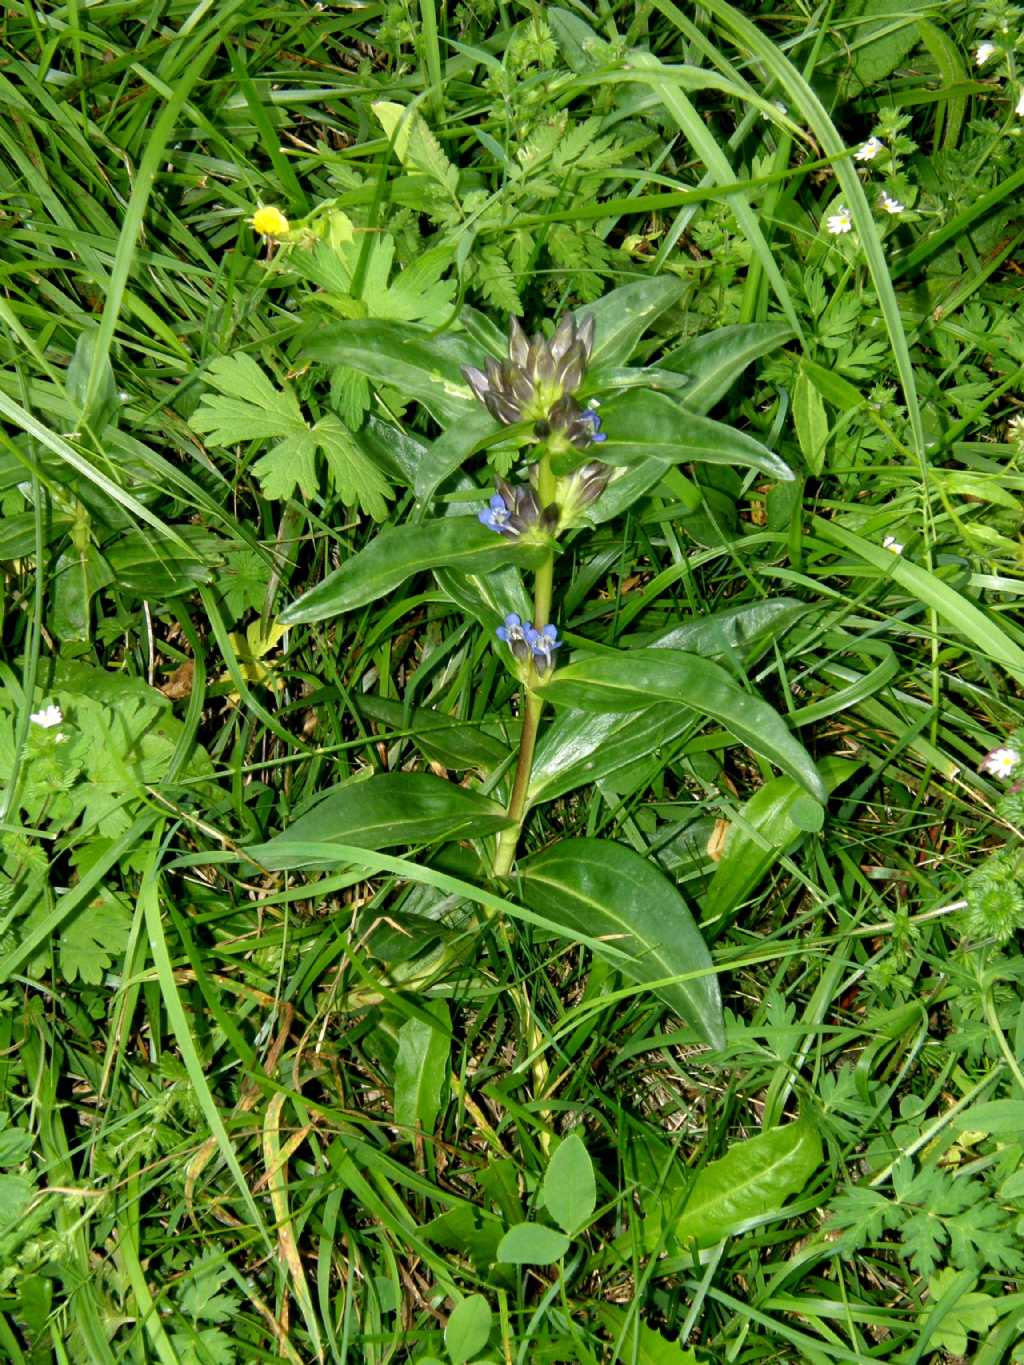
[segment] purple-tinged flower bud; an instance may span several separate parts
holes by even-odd
[[[551,623],[538,630],[531,626],[524,627],[527,642],[532,652],[534,667],[541,676],[550,672],[554,665],[553,653],[564,643],[557,638],[557,628]]]

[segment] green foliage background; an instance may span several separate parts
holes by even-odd
[[[846,0],[820,8],[699,2],[282,4],[8,4],[0,21],[0,495],[4,604],[0,704],[0,1355],[14,1362],[511,1362],[1010,1361],[1024,1359],[1024,1038],[1020,794],[978,765],[990,749],[1021,744],[1024,635],[1019,622],[1024,369],[1022,27],[1015,7]],[[368,774],[482,775],[497,796],[517,735],[516,687],[489,635],[518,579],[446,566],[383,585],[334,621],[282,626],[280,612],[393,524],[479,507],[513,452],[487,446],[490,420],[456,392],[459,364],[497,348],[509,314],[532,325],[659,278],[673,294],[629,358],[692,379],[691,403],[790,465],[795,481],[730,461],[675,469],[619,515],[612,500],[559,562],[560,626],[573,647],[668,645],[702,655],[772,704],[819,763],[828,811],[703,714],[666,704],[636,715],[552,720],[538,750],[520,881],[489,891],[468,842],[501,805],[469,791],[442,857],[405,836],[304,872],[247,859],[339,786],[344,807],[369,817]],[[544,894],[555,840],[585,863],[598,838],[641,853],[686,902],[711,948],[725,1007],[725,1043],[708,1050],[696,1029],[598,945],[565,936]],[[394,357],[410,323],[451,367],[423,389]],[[287,215],[287,240],[253,231],[261,204]],[[60,727],[29,719],[57,705]]]

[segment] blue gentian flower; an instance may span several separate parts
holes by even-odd
[[[522,485],[513,486],[499,476],[496,480],[497,491],[490,501],[488,507],[479,511],[478,516],[482,524],[508,538],[517,538],[537,528],[546,535],[554,534],[558,527],[559,513],[558,505],[553,503],[545,508],[541,508],[533,488]]]
[[[501,495],[497,493],[490,500],[488,507],[479,511],[478,516],[482,524],[490,529],[506,535],[510,511]]]
[[[507,644],[518,662],[527,662],[532,657],[532,647],[528,633],[533,633],[534,628],[528,625],[524,627],[520,617],[517,613],[513,612],[507,615],[503,625],[496,629],[497,638]]]
[[[590,437],[591,442],[601,443],[607,440],[607,434],[601,430],[601,419],[599,413],[590,407],[580,413],[578,420],[591,426],[592,430]]]

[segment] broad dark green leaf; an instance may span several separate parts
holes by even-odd
[[[629,959],[615,964],[630,980],[643,984],[692,973],[705,973],[657,989],[658,996],[715,1048],[725,1045],[720,993],[711,957],[687,907],[675,887],[654,865],[626,846],[598,838],[561,841],[519,865],[523,898],[526,906],[560,924],[595,937],[607,937]]]
[[[3,518],[0,522],[0,561],[19,559],[34,554],[36,546],[35,513],[30,511]],[[42,526],[44,546],[54,535],[54,529],[48,527],[44,517]]]
[[[102,556],[90,542],[82,551],[71,544],[61,553],[52,569],[51,602],[48,627],[62,641],[85,641],[91,638],[91,604],[93,596],[111,580],[110,570]]]
[[[414,492],[425,502],[431,498],[438,487],[458,469],[465,465],[474,453],[492,443],[487,440],[499,429],[496,420],[480,404],[465,414],[431,443],[417,467],[414,483]]]
[[[696,1176],[684,1209],[672,1230],[679,1243],[694,1241],[698,1247],[712,1247],[725,1237],[766,1221],[782,1211],[787,1197],[801,1191],[818,1170],[823,1155],[817,1130],[810,1121],[801,1119],[733,1144],[722,1158],[705,1166]]]
[[[543,732],[538,743],[530,779],[529,800],[531,804],[553,799],[579,786],[605,778],[671,742],[701,720],[692,709],[676,704],[662,703],[637,712],[598,714],[566,708],[559,711]]]
[[[573,1133],[562,1141],[549,1162],[542,1185],[542,1196],[546,1209],[567,1235],[572,1236],[589,1220],[596,1206],[597,1194],[593,1165],[584,1142],[578,1133]]]
[[[423,1002],[421,1008],[436,1020],[435,1026],[416,1016],[410,1018],[399,1028],[394,1077],[394,1116],[396,1124],[407,1129],[432,1135],[441,1104],[443,1091],[448,1080],[451,1039],[451,1026],[448,1005],[443,999]]]
[[[374,850],[403,845],[416,845],[469,836],[481,837],[504,828],[509,822],[503,808],[479,794],[425,773],[379,774],[336,789],[269,842],[245,850],[258,862],[271,870],[311,865],[306,858],[295,854],[294,845],[333,842]]]
[[[420,524],[386,528],[369,545],[280,613],[280,621],[286,625],[306,624],[347,612],[387,595],[415,573],[440,567],[449,567],[481,573],[509,563],[535,567],[548,552],[541,546],[527,545],[498,535],[471,517],[452,517]]]
[[[410,323],[388,322],[373,318],[324,323],[320,320],[299,333],[298,344],[303,355],[322,363],[342,365],[362,373],[378,384],[395,389],[404,396],[421,402],[446,427],[463,420],[479,406],[459,368],[465,364],[480,365],[480,348],[468,337],[449,333],[436,334],[427,328]]]
[[[760,882],[771,866],[794,849],[806,838],[808,819],[800,820],[800,803],[809,801],[804,787],[788,776],[773,778],[743,805],[739,819],[729,831],[724,851],[702,903],[701,918],[704,923],[731,915]],[[860,766],[850,759],[826,758],[817,766],[830,792]],[[821,813],[822,807],[815,801],[814,808]]]
[[[530,1265],[549,1265],[561,1258],[570,1247],[570,1239],[563,1234],[541,1224],[525,1222],[511,1227],[506,1233],[499,1244],[497,1258],[500,1262]]]
[[[364,693],[354,699],[359,711],[396,731],[412,730],[411,739],[426,757],[454,770],[476,769],[487,772],[505,762],[509,756],[509,748],[499,740],[486,733],[478,724],[462,721],[431,708],[406,707],[402,702]]]
[[[659,367],[684,373],[691,379],[685,393],[685,407],[688,412],[704,415],[720,400],[747,366],[762,355],[781,345],[793,335],[789,324],[741,324],[714,330],[692,339],[659,363]],[[665,464],[659,460],[644,460],[616,478],[590,512],[590,519],[596,525],[615,518],[665,477]]]
[[[593,367],[623,365],[629,360],[641,337],[651,324],[680,298],[685,287],[683,281],[674,276],[661,275],[638,280],[617,288],[593,303],[576,310],[577,319],[591,313],[595,321],[595,338],[591,361]]]
[[[795,333],[787,323],[733,324],[707,332],[687,341],[658,363],[661,368],[689,375],[692,381],[685,394],[686,408],[696,413],[706,414],[724,395],[750,363],[789,341]]]
[[[676,398],[664,393],[631,390],[606,402],[601,409],[602,424],[608,439],[601,447],[601,460],[613,465],[631,465],[650,459],[669,465],[693,461],[751,468],[775,479],[789,480],[794,477],[790,468],[762,443],[746,433],[689,411]]]
[[[740,662],[748,666],[757,660],[773,640],[777,640],[799,619],[816,608],[795,598],[774,597],[728,607],[642,636],[627,636],[620,642],[627,647],[664,648],[685,651],[707,658],[728,659],[738,656]]]
[[[511,612],[517,612],[523,620],[528,619],[532,612],[532,601],[526,592],[520,571],[513,565],[504,565],[499,568],[476,573],[444,568],[434,570],[434,576],[441,590],[468,615],[473,617],[490,633]]]
[[[540,692],[551,703],[600,713],[642,711],[658,699],[688,706],[722,723],[736,738],[798,780],[817,799],[824,803],[828,794],[812,759],[775,710],[755,694],[741,689],[719,665],[693,654],[665,649],[649,649],[587,657],[555,671]]]
[[[445,1345],[453,1365],[463,1365],[477,1355],[486,1345],[491,1328],[492,1312],[487,1300],[481,1294],[473,1294],[457,1304],[450,1315],[444,1331]]]
[[[154,533],[144,530],[131,530],[104,544],[103,552],[118,585],[143,597],[160,599],[172,597],[191,590],[198,584],[211,582],[216,568],[225,562],[220,552],[224,542],[201,527],[180,524],[174,528],[191,553],[187,555],[178,544],[159,539]]]

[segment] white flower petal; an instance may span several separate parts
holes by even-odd
[[[987,62],[995,51],[995,45],[990,42],[983,42],[978,47],[975,54],[975,59],[976,65],[981,66]]]
[[[987,754],[979,766],[979,770],[1000,777],[1010,777],[1020,761],[1020,755],[1017,750],[1007,747],[996,749]]]
[[[855,159],[862,161],[869,161],[874,159],[883,149],[883,144],[877,137],[872,136],[861,146],[855,154]]]
[[[52,704],[39,711],[30,715],[30,722],[42,728],[52,728],[61,724],[63,720],[63,715],[58,705]]]
[[[899,555],[903,553],[904,545],[896,540],[893,536],[889,535],[884,538],[883,543],[883,547],[895,554]]]

